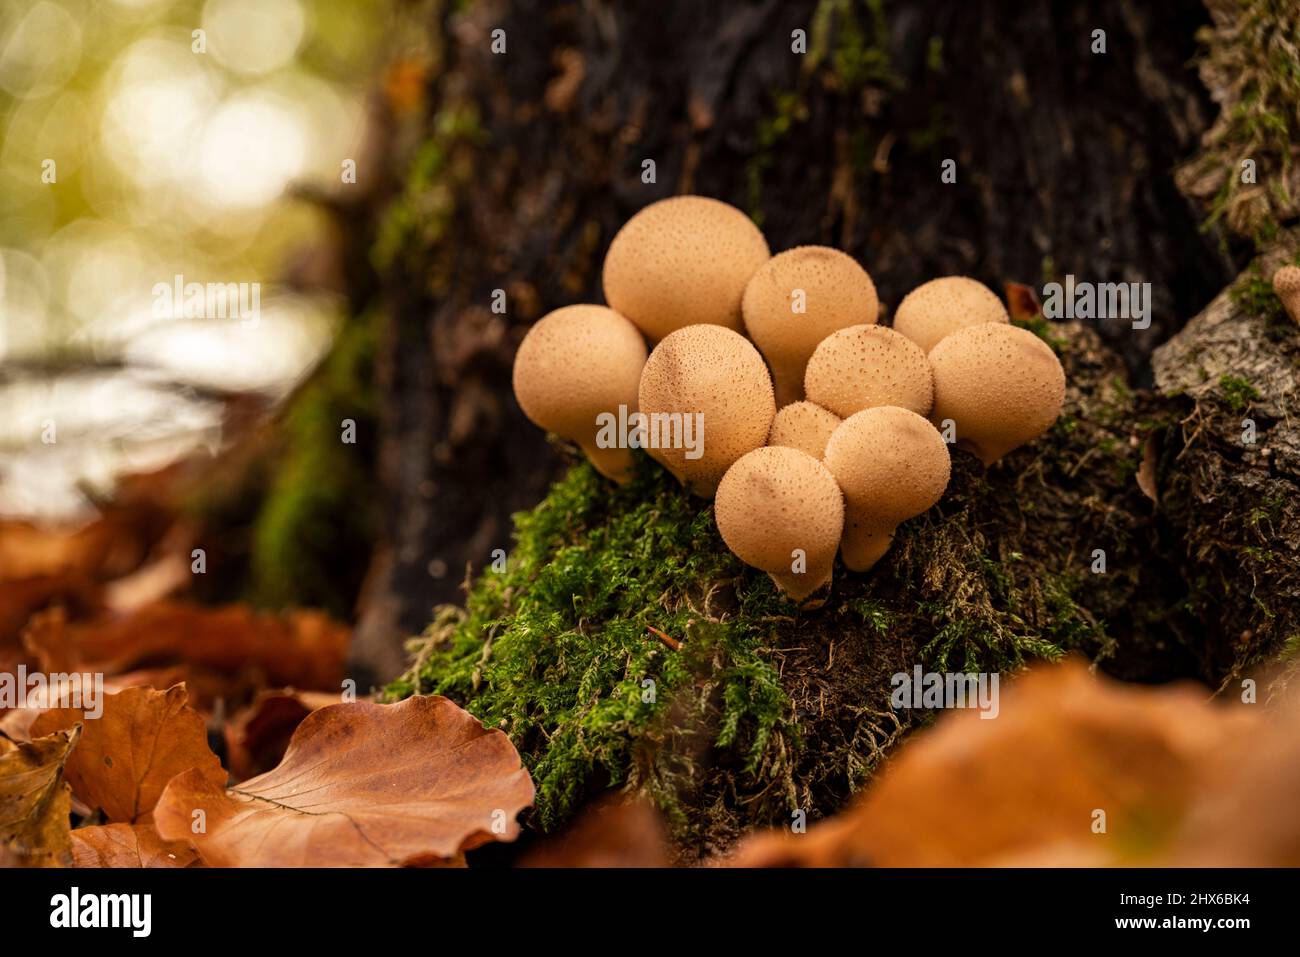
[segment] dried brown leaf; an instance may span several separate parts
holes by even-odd
[[[56,732],[29,742],[16,743],[0,737],[0,855],[9,863],[20,866],[65,866],[71,863],[70,840],[70,791],[63,779],[64,767],[78,739],[79,732],[76,728]]]
[[[184,685],[177,685],[164,692],[139,687],[104,696],[102,716],[88,719],[80,708],[55,708],[39,716],[30,729],[35,736],[83,723],[82,739],[67,763],[67,777],[76,795],[90,807],[101,809],[110,823],[147,821],[163,789],[174,776],[192,769],[197,778],[220,788],[227,778],[218,758],[209,750],[203,718],[186,704],[188,694]]]
[[[162,840],[150,824],[115,824],[79,828],[71,833],[71,848],[74,867],[82,868],[182,868],[201,865],[196,854],[187,841],[166,842]]]
[[[229,790],[217,787],[192,770],[170,782],[155,811],[155,824],[164,839],[191,840],[210,866],[369,866],[426,864],[453,857],[490,840],[512,840],[519,834],[515,814],[532,803],[535,787],[505,733],[485,729],[478,720],[443,697],[413,697],[391,706],[364,702],[331,705],[309,714],[294,733],[283,762],[275,769]]]

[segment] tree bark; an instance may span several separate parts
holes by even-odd
[[[518,410],[509,390],[512,353],[529,324],[554,307],[601,300],[600,269],[605,249],[620,225],[645,204],[685,191],[729,201],[756,217],[775,252],[801,244],[835,245],[856,257],[872,275],[887,310],[927,278],[969,274],[1000,290],[1005,279],[1037,285],[1053,276],[1153,284],[1153,322],[1139,333],[1126,320],[1098,325],[1137,383],[1149,383],[1152,350],[1206,304],[1237,272],[1223,238],[1199,230],[1201,213],[1177,191],[1171,174],[1212,119],[1212,108],[1190,65],[1205,10],[1193,0],[998,3],[931,0],[883,5],[842,0],[700,4],[679,0],[610,4],[490,0],[427,24],[443,64],[430,89],[424,148],[436,151],[437,177],[408,186],[408,198],[442,191],[435,235],[406,249],[383,276],[389,326],[381,377],[384,406],[381,460],[388,545],[373,567],[355,660],[361,674],[382,680],[401,669],[400,636],[420,632],[437,603],[457,601],[467,565],[482,570],[497,548],[509,551],[510,513],[535,504],[563,460]],[[506,313],[492,312],[494,290],[506,291]],[[807,53],[792,52],[797,30],[807,31]],[[955,184],[940,179],[945,160],[955,160]],[[493,30],[504,30],[505,53],[493,53]],[[1105,32],[1105,52],[1093,52],[1097,29]]]

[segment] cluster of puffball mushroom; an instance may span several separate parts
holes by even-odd
[[[696,196],[679,196],[651,204],[632,217],[614,237],[603,264],[603,287],[609,306],[575,305],[554,310],[532,325],[516,354],[512,380],[519,405],[532,422],[578,444],[599,472],[617,482],[627,481],[634,448],[642,448],[694,493],[712,499],[722,540],[742,561],[766,572],[791,599],[802,601],[829,584],[837,550],[849,571],[867,571],[886,554],[899,524],[925,512],[941,499],[950,477],[949,441],[935,424],[988,465],[1044,433],[1058,417],[1066,390],[1064,372],[1052,349],[1033,333],[1013,325],[999,297],[976,280],[957,276],[934,279],[913,290],[896,308],[891,328],[878,325],[879,303],[873,280],[855,259],[832,247],[802,246],[772,256],[764,236],[746,215],[723,202]]]

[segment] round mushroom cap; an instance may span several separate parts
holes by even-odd
[[[830,581],[835,554],[839,546],[844,517],[843,497],[835,478],[819,460],[794,448],[765,446],[745,454],[728,469],[718,488],[714,508],[719,531],[728,548],[747,564],[768,572],[778,587],[796,601],[804,598]]]
[[[1286,311],[1293,321],[1300,323],[1300,266],[1287,264],[1278,269],[1274,274],[1272,282],[1275,292],[1281,300]]]
[[[823,461],[841,486],[846,502],[842,556],[847,567],[858,572],[871,567],[888,548],[898,524],[931,508],[942,496],[950,479],[951,462],[946,442],[930,422],[910,410],[893,406],[881,406],[860,411],[844,420],[828,443]]]
[[[600,415],[607,412],[618,419],[620,406],[626,406],[629,416],[636,411],[640,377],[647,358],[647,347],[637,327],[607,306],[575,305],[557,309],[538,320],[529,330],[516,352],[512,374],[513,388],[521,409],[534,424],[578,443],[601,473],[621,481],[633,461],[627,448],[603,447],[597,443]]]
[[[857,325],[835,332],[818,345],[808,362],[805,374],[805,390],[809,400],[844,418],[864,409],[879,406],[899,406],[923,415],[929,411],[933,400],[932,373],[925,354],[916,343],[892,329],[874,325]]]
[[[934,373],[935,401],[930,418],[941,426],[946,419],[954,422],[957,443],[971,449],[987,465],[1043,434],[1057,419],[1064,401],[1065,376],[1057,356],[1045,342],[1028,330],[1004,323],[987,323],[958,330],[939,343],[929,356]]]
[[[711,498],[723,474],[742,455],[765,444],[775,413],[773,390],[767,368],[754,346],[740,334],[717,325],[694,325],[673,332],[654,348],[641,373],[638,395],[644,430],[643,444],[649,454],[667,468],[694,493]]]
[[[799,401],[777,410],[768,439],[768,447],[787,447],[800,450],[820,460],[830,437],[842,420],[833,413],[811,402]]]
[[[742,328],[740,303],[748,279],[770,256],[768,244],[755,224],[740,210],[714,199],[687,195],[658,201],[641,209],[614,235],[603,265],[603,287],[608,305],[629,319],[654,342],[676,330],[692,324],[716,324],[738,331]]]
[[[878,319],[879,303],[875,286],[867,272],[849,254],[823,246],[802,246],[778,254],[759,267],[746,286],[741,306],[746,330],[773,369],[779,407],[802,398],[804,368],[820,342],[839,329],[861,324],[874,324]]]
[[[917,344],[928,354],[938,342],[955,331],[966,326],[992,322],[1009,323],[1010,317],[1001,299],[984,284],[965,276],[947,276],[926,282],[909,293],[898,306],[891,326]]]

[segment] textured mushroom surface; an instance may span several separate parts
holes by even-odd
[[[843,497],[835,478],[819,460],[803,452],[789,447],[765,447],[746,453],[729,468],[718,487],[714,509],[718,528],[727,547],[745,563],[768,572],[777,586],[795,600],[802,600],[830,581],[844,521]]]
[[[845,420],[830,438],[823,461],[839,483],[845,498],[845,523],[841,551],[846,568],[862,572],[876,563],[887,551],[898,524],[929,509],[942,497],[950,478],[951,462],[946,442],[932,424],[918,414],[899,407],[885,406],[859,411]]]
[[[592,305],[574,305],[555,310],[537,321],[527,333],[516,354],[512,377],[515,395],[526,416],[536,425],[576,442],[601,473],[620,482],[633,461],[627,448],[597,446],[598,418],[603,412],[618,417],[620,405],[625,406],[629,415],[635,412],[641,373],[647,359],[647,347],[637,327],[608,307]]]
[[[1274,290],[1281,300],[1286,311],[1293,321],[1300,324],[1300,266],[1292,265],[1285,265],[1278,269],[1274,274],[1272,282]]]
[[[750,341],[734,331],[713,324],[686,327],[669,335],[653,349],[640,378],[639,407],[646,420],[648,439],[645,450],[696,494],[712,497],[725,471],[742,455],[765,444],[776,412],[770,375],[761,357]],[[698,449],[685,448],[675,437],[702,439]],[[700,435],[693,435],[692,421],[701,423]],[[652,447],[653,436],[659,436],[659,447]]]
[[[954,422],[956,443],[973,451],[987,465],[1043,434],[1056,421],[1064,401],[1065,376],[1057,356],[1045,342],[1028,330],[1008,324],[990,323],[963,328],[945,338],[930,354],[935,386],[935,400],[930,419],[941,427],[946,419]]]
[[[768,439],[768,445],[798,449],[818,459],[822,459],[827,441],[842,421],[839,416],[811,402],[799,401],[781,408],[776,413]]]
[[[963,327],[991,322],[1009,323],[1010,317],[1001,299],[984,284],[965,276],[947,276],[926,282],[909,293],[898,306],[893,319],[892,327],[919,345],[928,354],[943,338]]]
[[[930,409],[933,397],[932,373],[925,354],[916,343],[892,329],[873,325],[857,325],[835,332],[818,345],[808,363],[805,375],[806,394],[809,400],[843,418],[867,408],[890,405],[903,407],[924,416]]]
[[[677,196],[648,205],[631,218],[614,236],[604,261],[602,282],[608,304],[636,325],[654,342],[679,329],[692,324],[716,324],[738,331],[742,328],[741,299],[748,280],[771,255],[766,241],[754,223],[741,211],[717,200],[696,196]]]
[[[836,249],[805,245],[778,254],[759,267],[745,288],[742,306],[745,328],[771,366],[779,407],[803,398],[804,368],[819,343],[834,332],[850,326],[877,322],[879,306],[875,285],[866,271],[850,256]]]

